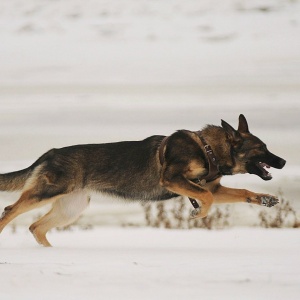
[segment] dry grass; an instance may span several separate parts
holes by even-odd
[[[266,209],[261,210],[259,213],[260,226],[266,228],[299,228],[300,226],[300,221],[297,217],[297,213],[296,211],[291,205],[289,201],[285,199],[281,191],[279,191],[279,195],[278,196],[280,201],[272,210],[273,213],[270,214]]]
[[[170,202],[165,202],[149,203],[143,204],[144,211],[145,215],[146,225],[150,227],[164,228],[173,229],[187,229],[194,228],[217,229],[224,228],[229,226],[229,205],[222,209],[219,207],[214,207],[210,213],[206,218],[200,219],[191,219],[190,214],[190,209],[191,205],[185,198],[181,197]]]
[[[188,229],[193,228],[216,229],[221,229],[229,227],[233,218],[230,212],[230,206],[214,206],[207,217],[202,219],[191,219],[190,215],[191,205],[187,199],[181,197],[170,202],[165,202],[149,203],[143,204],[146,224],[147,226],[152,227],[174,229]],[[288,200],[284,198],[283,194],[279,191],[278,197],[281,202],[271,209],[262,207],[257,210],[257,216],[253,218],[253,223],[248,226],[259,226],[265,228],[300,228],[300,221],[297,217],[297,213]]]

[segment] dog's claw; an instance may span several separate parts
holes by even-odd
[[[277,197],[271,196],[265,196],[261,197],[261,205],[264,206],[268,207],[272,207],[279,203],[279,199]]]
[[[197,218],[197,217],[200,213],[201,209],[199,208],[195,208],[197,209],[193,209],[190,214],[191,218]]]

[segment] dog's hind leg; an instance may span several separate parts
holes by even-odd
[[[88,206],[90,198],[86,192],[82,191],[77,191],[60,197],[57,201],[53,203],[52,209],[44,216],[39,220],[31,225],[29,229],[31,231],[38,243],[44,246],[50,247],[51,245],[46,237],[47,232],[51,229],[57,227],[62,227],[70,224],[76,221],[79,217],[84,209]]]
[[[70,180],[68,175],[63,172],[59,170],[47,169],[47,167],[44,163],[44,165],[39,165],[33,172],[31,176],[27,179],[25,184],[24,189],[18,201],[12,205],[5,208],[3,213],[0,219],[0,233],[6,225],[19,215],[49,203],[52,203],[63,196],[69,194],[74,191],[74,182]]]
[[[1,233],[5,226],[19,215],[29,211],[47,204],[50,203],[56,199],[54,198],[47,199],[40,201],[34,196],[32,190],[27,190],[22,193],[18,201],[12,205],[9,206],[5,208],[0,219],[0,233]]]

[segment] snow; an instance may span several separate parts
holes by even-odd
[[[215,84],[229,83],[248,80],[248,84],[274,81],[278,84],[299,84],[295,75],[299,74],[299,3],[295,1],[222,1],[221,6],[219,1],[204,0],[172,1],[125,1],[91,1],[44,1],[44,5],[37,0],[23,1],[15,0],[1,4],[1,70],[0,79],[3,85],[33,85],[40,84],[49,85],[76,84],[80,85],[143,84],[190,84],[209,83],[213,80]],[[270,8],[269,12],[262,11],[265,7]]]
[[[49,237],[56,248],[43,248],[37,245],[29,232],[20,229],[14,234],[9,231],[3,232],[0,243],[1,250],[0,271],[1,284],[0,295],[1,299],[95,299],[238,299],[298,299],[300,291],[300,262],[299,257],[300,245],[299,232],[295,230],[280,229],[274,230],[252,229],[240,229],[213,231],[203,230],[178,230],[114,228],[99,228],[88,231],[50,232]]]
[[[250,130],[264,141],[272,152],[288,160],[284,170],[272,170],[273,179],[267,183],[252,175],[231,176],[222,182],[229,186],[276,194],[280,188],[299,213],[300,152],[300,2],[283,0],[174,0],[156,1],[140,0],[87,0],[83,1],[11,0],[0,2],[0,173],[25,168],[50,148],[83,143],[96,143],[141,139],[154,134],[168,135],[178,129],[200,130],[205,124],[220,124],[221,118],[236,127],[238,114],[244,113],[249,121]],[[248,228],[217,231],[193,230],[165,230],[138,228],[118,228],[113,226],[133,222],[142,224],[143,214],[140,204],[119,202],[114,199],[96,196],[82,218],[82,224],[94,224],[94,229],[87,231],[51,232],[48,237],[55,247],[47,250],[38,246],[24,225],[29,226],[36,217],[37,212],[26,214],[14,221],[17,232],[13,233],[14,227],[7,227],[0,236],[0,256],[1,299],[143,299],[299,299],[300,290],[299,231],[284,229],[269,230]],[[247,204],[232,206],[231,214],[237,226],[245,225],[253,211]],[[1,193],[0,211],[17,199],[18,194]]]

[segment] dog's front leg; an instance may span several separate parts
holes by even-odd
[[[216,186],[213,192],[214,202],[217,203],[227,203],[244,202],[271,207],[277,204],[279,202],[278,197],[267,194],[261,194],[252,192],[245,189],[238,189],[225,187],[221,185],[217,185],[219,186]]]
[[[201,203],[201,209],[199,213],[192,217],[198,218],[202,218],[206,217],[213,202],[213,196],[211,192],[206,190],[202,188],[198,185],[192,182],[186,178],[181,174],[173,175],[167,173],[169,172],[164,172],[161,177],[160,184],[168,190],[177,194],[199,200]]]

